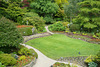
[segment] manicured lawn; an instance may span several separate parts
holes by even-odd
[[[98,51],[99,49],[100,51],[100,45],[96,44],[89,43],[81,40],[75,39],[73,39],[61,34],[55,34],[50,36],[49,36],[35,39],[31,40],[26,43],[28,45],[30,45],[36,48],[42,52],[42,53],[51,58],[56,59],[61,57],[65,57],[80,56],[84,56],[95,55]],[[79,53],[80,51],[80,55]]]

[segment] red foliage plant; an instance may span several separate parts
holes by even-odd
[[[20,28],[29,27],[33,27],[34,26],[23,25],[19,25],[15,27]]]

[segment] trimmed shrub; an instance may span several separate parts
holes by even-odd
[[[17,62],[18,61],[9,54],[0,54],[0,62],[6,66],[12,66],[16,64]]]
[[[31,54],[31,53],[28,48],[24,47],[25,48],[21,48],[18,52],[19,55],[26,55],[26,56]]]
[[[76,31],[80,31],[80,26],[77,24],[73,24],[70,26],[70,30],[71,32]]]
[[[24,27],[22,28],[18,28],[19,32],[24,36],[32,35],[32,28],[34,27]]]
[[[3,17],[0,19],[0,47],[10,46],[11,48],[11,46],[14,47],[18,47],[19,46],[19,42],[20,44],[23,40],[23,36],[22,38],[21,34],[19,34],[18,30],[14,24],[13,23],[13,22]]]
[[[55,23],[51,25],[48,27],[50,31],[65,31],[66,27],[60,22],[56,22],[58,23]]]

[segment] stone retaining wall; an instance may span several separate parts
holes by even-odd
[[[23,36],[24,40],[24,43],[32,39],[43,37],[52,35],[48,33],[39,33],[41,34],[36,34],[28,36]]]

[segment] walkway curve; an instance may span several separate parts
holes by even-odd
[[[34,49],[37,53],[38,54],[38,58],[35,65],[32,67],[49,67],[55,63],[56,62],[58,62],[68,64],[68,62],[57,61],[50,58],[49,58],[42,53],[40,51],[35,48],[25,44],[20,44],[30,49]],[[73,65],[73,63],[70,63],[70,65]],[[77,65],[79,67],[83,67],[78,65]]]
[[[46,29],[48,33],[53,34],[54,34],[54,33],[48,30],[48,26],[45,26]]]
[[[20,44],[22,45],[30,49],[30,48],[35,50],[38,55],[38,58],[35,65],[32,67],[51,67],[51,64],[52,66],[55,62],[66,63],[64,64],[69,64],[68,62],[57,61],[50,58],[49,58],[42,53],[38,50],[35,48],[25,44]],[[53,33],[48,30],[48,26],[45,26],[46,29],[48,33],[53,34],[55,33]],[[73,63],[70,63],[71,64],[69,65],[73,65]],[[79,67],[83,67],[78,65],[77,65]]]

